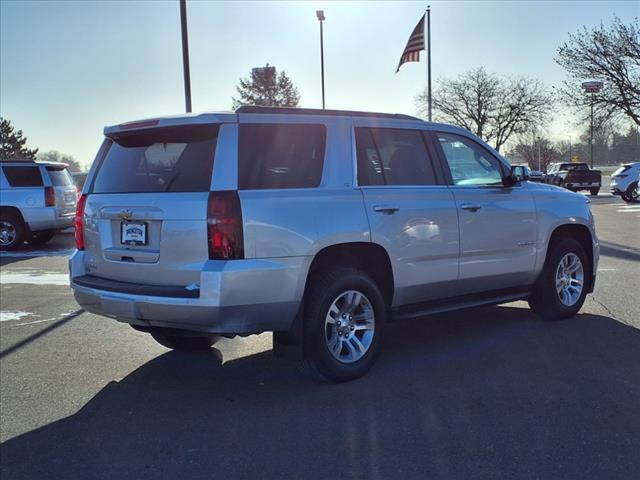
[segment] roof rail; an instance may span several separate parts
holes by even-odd
[[[332,116],[352,116],[378,118],[388,118],[424,121],[419,118],[403,114],[394,114],[356,111],[342,110],[310,109],[312,108],[282,107],[255,106],[240,106],[235,113],[283,114],[311,115]]]
[[[31,159],[12,159],[0,158],[0,162],[4,162],[23,163],[35,163],[35,160]]]

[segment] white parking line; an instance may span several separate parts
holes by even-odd
[[[0,311],[0,322],[19,320],[24,317],[33,316],[38,316],[29,312],[15,311]]]

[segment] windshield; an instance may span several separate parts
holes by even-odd
[[[100,165],[93,187],[92,193],[135,193],[158,192],[195,192],[208,191],[210,188],[218,126],[206,125],[204,126],[172,127],[125,134],[106,140],[108,149]]]
[[[53,186],[66,186],[73,185],[73,180],[69,172],[65,169],[61,169],[47,168],[47,170]]]

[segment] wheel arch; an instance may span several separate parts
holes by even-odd
[[[551,245],[565,238],[572,238],[579,242],[588,257],[591,276],[591,282],[588,288],[588,292],[593,291],[594,281],[595,283],[594,259],[593,237],[591,231],[586,225],[577,223],[573,224],[565,224],[557,226],[552,232],[547,243],[545,255],[545,263],[546,263],[550,250]]]
[[[305,293],[314,274],[320,270],[334,266],[339,266],[357,268],[363,271],[375,281],[381,290],[388,308],[392,304],[394,292],[394,278],[390,259],[386,249],[377,243],[367,242],[349,242],[327,246],[316,253],[310,265],[305,282]]]

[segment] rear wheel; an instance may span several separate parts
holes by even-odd
[[[37,245],[42,245],[46,243],[51,240],[54,236],[56,232],[55,230],[46,230],[44,231],[34,232],[31,236],[28,241],[30,244]]]
[[[216,335],[196,335],[192,336],[182,335],[169,335],[157,332],[150,332],[153,338],[160,344],[170,349],[181,351],[196,351],[209,349],[214,344],[218,341],[220,337]]]
[[[351,268],[335,268],[314,274],[305,297],[305,318],[304,351],[306,360],[314,374],[324,380],[332,382],[343,382],[357,378],[365,374],[374,364],[380,352],[383,326],[386,320],[386,308],[384,298],[377,284],[362,271]]]
[[[621,195],[624,201],[628,203],[640,203],[640,195],[637,190],[638,186],[638,182],[633,182],[629,187],[625,193]]]
[[[25,237],[25,225],[21,218],[14,214],[8,213],[10,214],[0,214],[0,250],[12,250],[17,248],[23,244]]]
[[[550,245],[543,271],[534,288],[529,300],[529,304],[532,310],[546,319],[551,320],[568,318],[574,316],[581,308],[585,300],[588,287],[591,281],[591,267],[586,254],[579,242],[572,238],[561,238]]]
[[[590,195],[593,196],[597,196],[600,190],[599,186],[594,188],[590,188]]]

